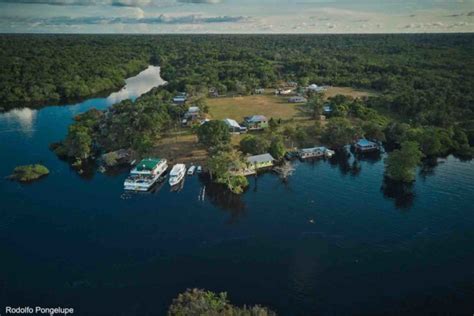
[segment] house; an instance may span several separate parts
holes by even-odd
[[[307,99],[301,96],[297,96],[293,97],[290,97],[288,100],[289,103],[306,103],[307,101]]]
[[[187,126],[188,124],[193,122],[197,120],[200,116],[200,111],[199,107],[193,106],[191,108],[190,106],[188,110],[184,115],[184,117],[181,123],[182,123],[183,126]]]
[[[177,105],[181,105],[185,103],[187,99],[185,98],[187,97],[179,96],[175,96],[173,99],[173,103]]]
[[[317,84],[313,84],[309,85],[306,89],[307,91],[318,92],[318,93],[326,91],[326,88],[321,86],[315,85]]]
[[[199,115],[201,112],[201,110],[196,106],[191,106],[185,114],[184,112],[184,118],[189,119],[196,119]]]
[[[333,110],[331,106],[330,105],[326,105],[324,106],[323,107],[323,112],[325,115],[330,114],[334,111]]]
[[[188,120],[193,120],[198,118],[200,114],[200,110],[199,107],[195,106],[191,106],[193,107],[189,107],[188,111],[184,114],[184,118]]]
[[[264,88],[259,88],[255,89],[255,94],[264,94],[265,90]]]
[[[269,153],[265,153],[267,154],[264,154],[252,156],[247,157],[247,162],[249,166],[250,169],[257,170],[263,168],[265,168],[272,167],[275,160]]]
[[[187,100],[187,93],[183,92],[179,92],[176,96],[173,97],[173,103],[179,105],[180,105],[184,104]]]
[[[278,89],[275,91],[275,95],[288,95],[292,93],[294,91],[291,89]]]
[[[254,116],[246,117],[244,119],[244,124],[248,129],[249,130],[261,130],[268,127],[268,120],[265,116],[261,115],[252,115]]]
[[[227,118],[223,120],[229,128],[230,133],[244,133],[248,130],[247,129],[246,127],[241,127],[235,120]]]
[[[360,139],[355,143],[354,147],[356,152],[362,152],[360,153],[368,152],[377,151],[380,149],[378,144],[374,142],[370,141],[366,139]]]
[[[219,95],[219,93],[217,89],[213,87],[209,89],[209,96],[212,97],[218,97]]]

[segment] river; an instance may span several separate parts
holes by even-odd
[[[0,305],[20,306],[73,307],[78,315],[162,315],[174,296],[188,288],[195,287],[227,292],[233,303],[266,305],[283,315],[305,315],[454,314],[472,313],[474,292],[474,163],[461,161],[451,156],[420,169],[415,184],[410,188],[397,188],[383,183],[383,157],[349,157],[311,163],[294,162],[294,175],[285,182],[270,172],[250,180],[250,188],[241,196],[236,196],[210,183],[203,177],[187,177],[182,192],[170,192],[167,183],[150,194],[123,194],[122,185],[127,173],[110,176],[99,173],[86,178],[80,176],[48,149],[48,144],[63,138],[74,115],[93,107],[103,109],[120,100],[136,97],[163,82],[159,76],[159,68],[151,67],[128,81],[125,88],[107,98],[92,99],[76,105],[47,107],[40,110],[20,109],[0,114],[0,175],[7,175],[19,164],[41,162],[51,169],[51,175],[29,185],[0,180],[0,248],[1,258],[0,281]]]

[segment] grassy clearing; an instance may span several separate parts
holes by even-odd
[[[181,134],[170,135],[160,139],[153,148],[150,154],[151,154],[157,157],[163,157],[168,160],[169,164],[182,163],[198,163],[202,164],[207,160],[208,154],[205,147],[198,143],[197,135],[186,133]]]
[[[287,119],[296,117],[301,115],[297,104],[288,103],[288,97],[283,97],[272,95],[269,91],[263,95],[257,95],[237,97],[233,97],[211,98],[207,100],[209,107],[209,114],[214,119],[220,119],[231,118],[241,122],[245,116],[249,116],[257,114],[264,115],[269,118],[282,119]]]
[[[329,87],[325,93],[325,97],[327,98],[335,96],[340,94],[341,95],[349,96],[355,98],[366,97],[370,96],[374,96],[378,93],[373,91],[360,89],[356,89],[349,87]]]

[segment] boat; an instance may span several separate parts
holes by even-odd
[[[335,155],[335,151],[328,149],[327,149],[325,153],[325,157],[328,158],[330,158]]]
[[[191,166],[190,166],[187,172],[188,175],[190,176],[194,175],[196,168],[197,167],[193,165]]]
[[[175,164],[170,172],[170,176],[169,181],[170,186],[174,186],[180,183],[183,179],[186,173],[186,166],[183,164]]]
[[[316,158],[320,158],[324,157],[328,158],[332,157],[335,153],[335,152],[325,147],[312,147],[314,148],[309,148],[301,149],[298,153],[298,154],[301,159]]]
[[[143,191],[148,191],[159,179],[166,171],[168,169],[167,160],[158,158],[147,158],[140,161],[131,171],[129,176],[124,182],[124,190]]]
[[[201,173],[202,172],[202,168],[199,164],[199,166],[197,166],[197,173]]]

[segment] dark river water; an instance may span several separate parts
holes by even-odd
[[[127,173],[110,176],[99,173],[87,178],[81,177],[49,150],[47,144],[62,139],[73,116],[93,107],[102,109],[122,99],[134,98],[162,82],[158,75],[159,69],[154,67],[127,81],[127,88],[105,99],[92,99],[80,104],[36,110],[22,109],[0,114],[0,176],[8,175],[16,165],[37,162],[45,164],[52,171],[48,177],[27,186],[0,179],[0,314],[8,306],[74,307],[77,315],[162,315],[174,296],[188,288],[195,287],[227,292],[233,303],[266,305],[283,315],[354,315],[407,314],[472,315],[474,309],[474,162],[461,162],[453,157],[438,160],[436,164],[420,168],[416,182],[411,188],[399,188],[383,182],[383,157],[358,158],[350,157],[312,163],[294,162],[295,173],[284,183],[272,172],[250,179],[250,189],[241,196],[235,196],[210,183],[203,177],[187,177],[181,192],[171,192],[167,183],[150,194],[123,194],[122,185]]]

